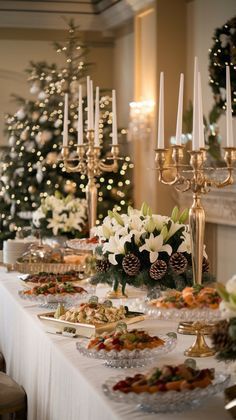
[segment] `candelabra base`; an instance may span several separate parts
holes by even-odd
[[[205,327],[205,325],[201,323],[198,322],[193,324],[195,329],[196,337],[196,338],[195,342],[191,345],[189,349],[184,350],[184,355],[190,357],[209,357],[214,355],[215,354],[215,350],[209,347],[206,342],[205,340],[203,331]]]
[[[180,322],[178,326],[177,332],[180,334],[187,335],[196,335],[196,332],[193,322]],[[204,326],[202,331],[204,335],[210,335],[212,332],[214,325],[215,324],[208,324]]]
[[[121,288],[116,289],[118,290],[110,290],[110,291],[106,293],[106,298],[109,299],[121,299],[128,298],[128,295],[127,294],[123,294]]]

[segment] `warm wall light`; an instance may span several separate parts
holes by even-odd
[[[133,141],[131,140],[149,139],[152,128],[153,116],[154,106],[155,104],[153,100],[144,100],[146,101],[132,102],[130,104],[130,118],[128,134],[128,140]]]

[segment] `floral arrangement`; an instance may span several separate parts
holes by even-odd
[[[225,286],[222,284],[218,284],[217,288],[220,295],[222,299],[220,306],[221,314],[224,319],[218,322],[215,326],[212,335],[212,339],[213,343],[218,359],[228,361],[236,360],[236,274],[230,279],[228,280]]]
[[[188,285],[192,285],[192,270],[190,236],[188,226],[184,224],[189,215],[187,209],[180,214],[178,207],[174,208],[170,217],[153,214],[150,207],[144,202],[140,211],[129,207],[127,214],[120,214],[115,211],[109,211],[107,216],[101,225],[93,229],[93,234],[98,237],[100,245],[96,248],[97,262],[97,272],[92,279],[92,283],[106,282],[113,285],[115,291],[121,284],[123,294],[127,283],[137,287],[145,285],[151,288],[159,287],[164,288],[176,288],[181,290]],[[209,269],[209,265],[206,254],[204,254],[203,271],[206,277]]]
[[[78,237],[82,231],[86,228],[87,214],[87,205],[85,199],[75,198],[71,195],[63,198],[58,192],[54,195],[48,196],[42,200],[40,206],[33,214],[33,225],[37,228],[39,228],[43,236],[54,236],[61,235],[74,236]]]

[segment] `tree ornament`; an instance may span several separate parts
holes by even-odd
[[[169,260],[169,264],[172,269],[176,274],[180,274],[186,271],[186,270],[188,263],[187,259],[182,253],[178,252],[177,252],[173,254],[172,255]]]
[[[156,260],[151,266],[149,272],[151,278],[155,280],[160,280],[166,273],[167,269],[167,265],[165,261],[163,260]]]
[[[30,93],[32,94],[36,94],[38,93],[40,89],[38,83],[36,82],[34,83],[33,83],[30,89]]]
[[[222,320],[215,324],[211,337],[214,348],[215,349],[217,353],[227,349],[231,347],[233,343],[232,339],[229,334],[229,322],[226,320]]]
[[[136,276],[140,272],[141,264],[140,260],[139,259],[135,254],[131,253],[130,253],[125,256],[124,257],[122,261],[122,266],[125,273],[130,276]]]
[[[14,146],[16,141],[16,137],[12,135],[11,137],[10,135],[8,142],[9,142],[9,146],[12,147]]]
[[[28,188],[28,192],[31,194],[34,194],[37,190],[35,186],[34,185],[30,185]]]
[[[26,128],[25,130],[23,130],[20,136],[20,139],[24,141],[26,141],[29,137],[29,132]]]
[[[102,273],[102,272],[106,272],[108,271],[110,267],[110,263],[109,263],[108,259],[97,259],[96,262],[96,271]]]
[[[26,114],[24,108],[20,108],[16,113],[15,115],[17,119],[21,121],[22,120],[25,118]]]
[[[68,194],[74,194],[76,191],[76,183],[74,181],[68,180],[67,180],[64,186],[64,191]]]
[[[43,91],[41,91],[38,96],[38,99],[43,101],[44,100],[47,98],[47,94]]]
[[[205,257],[203,257],[202,270],[203,273],[208,272],[209,272],[209,260]]]

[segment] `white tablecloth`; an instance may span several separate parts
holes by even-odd
[[[5,273],[4,269],[0,269],[0,348],[6,359],[8,373],[20,384],[24,387],[28,398],[28,420],[112,420],[118,419],[131,420],[135,419],[178,420],[182,419],[195,420],[203,419],[226,420],[231,418],[224,408],[223,394],[210,399],[201,408],[180,413],[156,414],[147,414],[139,411],[133,406],[112,402],[106,398],[102,391],[101,385],[108,377],[121,375],[121,370],[106,368],[101,361],[86,358],[79,354],[75,347],[76,339],[58,336],[47,333],[41,321],[37,318],[37,314],[46,310],[21,300],[18,294],[20,283],[17,277],[17,273]],[[192,343],[193,338],[188,336],[178,336],[178,346],[174,351],[161,357],[161,363],[177,363],[184,360],[183,350]],[[169,322],[163,322],[151,320],[145,320],[141,325],[147,327],[151,332],[162,333],[175,330],[177,325]],[[221,370],[224,365],[217,364],[213,358],[198,359],[198,367],[216,367]],[[135,369],[123,371],[124,375],[133,373]]]

